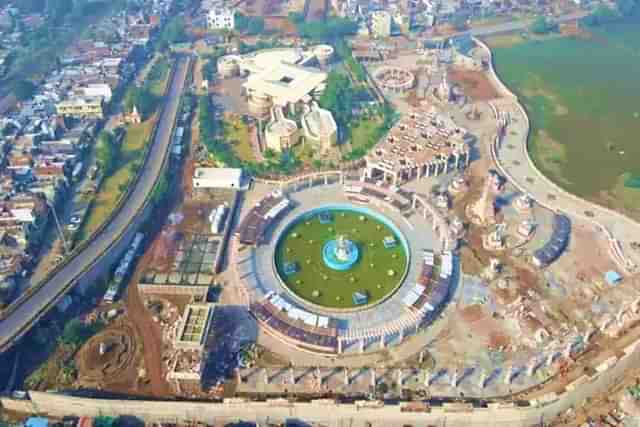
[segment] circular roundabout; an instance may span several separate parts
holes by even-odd
[[[246,218],[267,218],[268,224],[257,223],[247,230],[266,230],[260,244],[247,247],[237,246],[235,263],[238,275],[243,284],[250,312],[264,330],[278,339],[299,349],[326,354],[373,351],[399,344],[436,320],[455,290],[459,275],[455,256],[443,246],[440,224],[435,208],[424,205],[416,206],[409,197],[365,183],[348,184],[332,183],[327,178],[322,185],[283,185],[285,191],[272,193],[256,204]],[[288,206],[273,215],[274,206]],[[352,195],[357,186],[357,198]]]
[[[317,208],[299,215],[288,224],[278,237],[274,256],[278,277],[289,291],[306,302],[326,309],[353,310],[365,308],[382,301],[395,292],[404,280],[409,265],[409,248],[403,234],[392,222],[382,215],[369,209],[342,205]]]

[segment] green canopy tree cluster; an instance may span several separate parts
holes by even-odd
[[[558,24],[544,16],[538,16],[533,22],[530,27],[530,30],[532,33],[541,35],[550,33],[558,30]]]
[[[319,21],[305,22],[301,14],[295,13],[290,13],[288,17],[290,21],[295,27],[300,37],[315,41],[330,42],[342,39],[347,36],[356,34],[358,28],[357,23],[347,18],[337,17],[329,17],[324,21]]]
[[[234,20],[234,25],[236,30],[242,33],[250,35],[256,35],[261,34],[264,30],[265,26],[265,22],[263,17],[259,16],[247,16],[240,13],[236,13]]]
[[[329,73],[327,81],[327,85],[325,90],[320,98],[319,103],[322,108],[331,111],[338,126],[344,128],[348,127],[353,117],[352,110],[354,103],[354,89],[351,82],[348,77],[335,71]]]
[[[117,167],[120,158],[121,148],[114,134],[108,131],[103,131],[99,134],[96,146],[96,157],[104,172],[107,176],[112,174]]]

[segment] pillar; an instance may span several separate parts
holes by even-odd
[[[424,351],[421,351],[419,354],[419,363],[422,364],[424,360]]]
[[[264,378],[264,382],[267,386],[270,382],[270,381],[267,369],[263,369]]]
[[[319,386],[320,386],[324,383],[323,382],[320,369],[319,367],[316,367],[316,379]]]
[[[404,332],[404,327],[400,329],[399,339],[399,343],[402,343],[404,339],[404,335],[405,331]]]
[[[310,177],[309,178],[309,183],[308,187],[310,188],[313,187],[313,176],[312,176]]]
[[[328,176],[326,175],[324,175],[324,184],[327,185],[328,183]]]
[[[566,358],[570,358],[573,347],[573,342],[569,342],[565,348],[563,355]]]
[[[350,384],[349,371],[346,367],[344,370],[344,385],[347,386]]]
[[[511,382],[513,374],[513,367],[511,366],[509,366],[506,371],[505,382],[507,385],[511,384]]]
[[[592,328],[591,327],[585,332],[584,339],[584,344],[587,345],[593,337],[594,336],[596,331]]]
[[[376,376],[375,369],[372,369],[370,370],[371,374],[371,386],[375,388],[377,382],[376,381]]]
[[[291,368],[290,369],[290,381],[292,385],[295,385],[297,383],[293,367]]]
[[[401,369],[398,369],[397,372],[397,382],[399,386],[402,386],[403,384],[403,373]]]
[[[380,349],[384,349],[385,347],[385,334],[383,333],[380,338]]]
[[[486,385],[486,378],[487,380],[486,374],[484,370],[481,370],[480,373],[478,384],[478,386],[482,389],[484,389]]]
[[[451,379],[451,386],[455,388],[458,384],[458,370],[456,369],[454,369]]]
[[[365,348],[365,344],[364,339],[361,339],[360,342],[360,353],[364,353]]]
[[[342,354],[343,350],[342,346],[343,346],[341,337],[340,339],[339,337],[337,341],[338,347],[338,354]]]
[[[535,359],[531,361],[527,369],[527,375],[530,377],[532,377],[535,373],[538,367],[538,363]]]
[[[237,383],[240,384],[242,383],[242,378],[239,367],[235,369],[236,379]]]
[[[430,371],[428,370],[424,370],[424,385],[425,387],[429,387],[431,382],[430,381]]]

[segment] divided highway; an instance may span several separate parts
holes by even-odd
[[[91,271],[94,266],[109,255],[118,242],[126,236],[127,232],[138,225],[136,219],[148,205],[151,192],[162,173],[168,158],[172,135],[191,59],[182,56],[174,65],[170,85],[166,93],[164,105],[142,170],[119,210],[112,215],[108,223],[93,236],[87,245],[47,278],[46,283],[35,285],[34,291],[27,298],[19,298],[0,322],[0,352],[7,350],[64,296],[68,292]]]

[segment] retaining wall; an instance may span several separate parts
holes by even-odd
[[[342,404],[325,399],[302,403],[295,403],[282,399],[273,399],[262,402],[252,402],[242,399],[228,399],[221,403],[127,400],[113,400],[73,397],[55,393],[30,392],[31,401],[17,400],[6,398],[0,399],[3,408],[11,411],[60,417],[66,415],[89,416],[109,415],[114,416],[129,415],[138,417],[148,422],[161,422],[193,420],[208,423],[218,420],[259,420],[268,418],[272,420],[297,418],[310,422],[322,422],[329,426],[339,427],[346,420],[351,420],[353,426],[360,426],[369,421],[374,426],[400,426],[404,424],[424,425],[428,423],[439,426],[461,423],[467,425],[472,422],[474,426],[530,426],[545,421],[549,421],[565,412],[568,408],[581,406],[587,398],[610,389],[612,385],[623,379],[627,371],[640,368],[640,339],[623,350],[621,356],[610,361],[608,369],[590,376],[584,375],[566,387],[567,391],[557,395],[553,393],[538,399],[530,401],[528,406],[516,406],[506,397],[503,402],[490,403],[486,408],[475,408],[467,403],[451,403],[432,407],[426,412],[415,412],[408,403],[386,405],[382,402],[357,402],[350,404]]]

